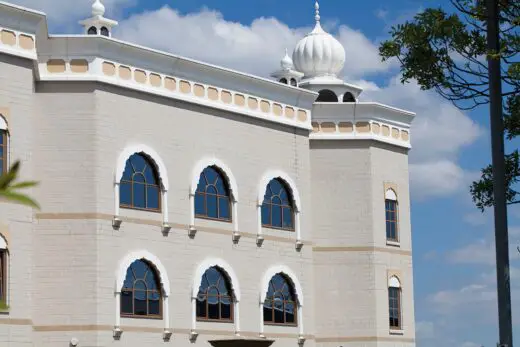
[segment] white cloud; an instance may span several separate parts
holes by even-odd
[[[456,163],[448,160],[442,160],[438,161],[428,161],[416,164],[410,163],[410,170],[411,192],[414,197],[418,199],[424,199],[428,197],[438,197],[450,195],[455,192],[460,190],[464,183],[465,173],[463,169],[459,167]]]
[[[454,263],[463,264],[476,264],[493,265],[495,262],[495,249],[494,244],[485,240],[479,240],[474,243],[466,245],[461,248],[455,250],[451,252],[448,256],[449,260]]]
[[[435,326],[433,322],[427,321],[419,321],[415,323],[416,329],[416,335],[419,340],[431,339],[435,337]]]

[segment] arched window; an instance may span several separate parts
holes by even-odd
[[[142,153],[135,153],[127,160],[124,172],[120,184],[120,205],[124,208],[132,208],[153,211],[160,211],[161,189],[157,172],[153,163]]]
[[[286,78],[282,78],[278,81],[283,84],[288,84],[288,82]]]
[[[215,167],[212,166],[207,168],[201,173],[195,196],[195,216],[201,218],[207,218],[227,221],[231,221],[231,214],[230,193],[228,185],[226,180],[220,171]]]
[[[203,276],[197,297],[196,310],[197,319],[202,320],[220,321],[233,322],[233,295],[229,281],[221,269],[215,266],[208,269]]]
[[[388,293],[389,297],[389,325],[391,329],[400,330],[402,326],[401,309],[401,287],[399,279],[394,276],[390,278],[389,283]]]
[[[290,84],[293,86],[297,86],[297,82],[296,79],[292,78],[291,77]]]
[[[354,102],[356,101],[352,93],[348,92],[346,92],[343,97],[343,102]]]
[[[97,35],[97,28],[93,26],[89,28],[88,31],[88,35]]]
[[[7,308],[7,250],[7,244],[4,238],[0,234],[0,310]]]
[[[388,241],[397,242],[399,241],[398,229],[398,212],[397,195],[392,189],[388,189],[385,194],[385,203],[386,225],[386,235]]]
[[[294,230],[294,210],[291,196],[284,182],[279,179],[272,179],[268,185],[266,190],[262,207],[262,226],[287,230]]]
[[[5,130],[0,129],[0,174],[5,173],[8,171],[7,155],[8,153],[8,140],[7,131]]]
[[[326,89],[325,90],[321,90],[317,99],[316,102],[338,102],[338,98],[336,94],[333,91]]]
[[[280,274],[277,274],[270,280],[266,296],[263,307],[264,313],[264,323],[280,325],[296,325],[297,323],[296,316],[297,318],[297,302],[295,292],[293,287],[284,275]]]
[[[159,279],[155,269],[149,263],[144,260],[136,260],[130,266],[127,271],[126,277],[121,292],[121,316],[128,317],[136,317],[162,318],[162,294]]]
[[[104,36],[108,37],[109,35],[109,31],[107,27],[102,27],[100,31],[100,33],[103,37]]]

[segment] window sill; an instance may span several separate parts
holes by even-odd
[[[396,247],[400,247],[400,242],[398,241],[387,240],[386,243],[387,246]]]
[[[233,324],[234,322],[234,320],[227,320],[209,319],[197,318],[197,322],[206,323],[216,323]]]
[[[199,215],[195,215],[195,219],[207,220],[209,221],[220,222],[224,223],[231,224],[233,223],[232,219],[222,219],[207,217]]]
[[[401,329],[390,329],[389,334],[392,335],[400,336],[404,335],[404,331]]]

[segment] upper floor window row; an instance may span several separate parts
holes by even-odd
[[[163,188],[157,165],[149,156],[141,152],[132,154],[127,160],[119,183],[119,193],[120,207],[157,212],[161,212]],[[195,217],[230,222],[233,218],[233,210],[232,206],[234,199],[229,179],[225,172],[215,165],[205,167],[200,174],[197,187],[194,193],[194,200],[193,205]],[[295,229],[295,203],[292,193],[292,187],[286,182],[280,178],[274,178],[266,185],[261,210],[261,221],[263,227],[292,231]]]

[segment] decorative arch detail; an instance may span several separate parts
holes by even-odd
[[[4,236],[4,235],[0,233],[0,250],[8,250],[8,245],[7,240]]]
[[[4,130],[6,131],[10,130],[8,128],[8,123],[7,121],[1,113],[0,116],[0,130]]]
[[[143,259],[147,261],[155,267],[158,273],[158,274],[165,297],[170,295],[170,284],[166,269],[157,257],[149,252],[144,250],[131,252],[127,255],[120,261],[118,269],[116,275],[116,287],[115,289],[116,293],[120,293],[126,276],[127,271],[131,264],[136,260]]]
[[[167,191],[169,188],[169,183],[167,171],[166,167],[163,161],[156,151],[150,147],[146,145],[142,144],[132,145],[125,148],[121,153],[118,158],[115,176],[115,182],[118,183],[121,181],[125,168],[127,160],[135,153],[143,153],[153,161],[156,166],[157,171],[160,178],[163,189]]]
[[[218,168],[227,181],[228,184],[231,191],[231,196],[234,201],[238,202],[239,197],[238,192],[238,187],[237,182],[232,172],[226,164],[219,159],[215,158],[206,157],[197,162],[192,172],[192,179],[190,187],[190,192],[193,196],[196,192],[197,188],[199,182],[200,176],[204,169],[211,166],[214,166]]]
[[[231,266],[225,261],[221,259],[215,258],[208,258],[201,262],[197,267],[193,278],[192,291],[192,299],[197,297],[202,277],[206,271],[208,269],[215,266],[221,269],[229,279],[232,290],[236,301],[240,302],[241,295],[239,283],[236,274]]]
[[[278,178],[285,182],[292,196],[295,205],[294,207],[297,212],[301,212],[301,201],[299,193],[296,185],[294,181],[287,174],[282,171],[278,170],[275,170],[266,172],[260,181],[258,192],[258,205],[262,205],[264,198],[266,188],[271,180]]]
[[[396,192],[392,189],[387,189],[387,191],[385,193],[385,198],[386,200],[397,201],[397,196]]]
[[[303,291],[300,283],[297,277],[291,269],[286,266],[282,265],[277,265],[269,268],[265,273],[262,279],[260,295],[260,303],[263,304],[266,298],[266,295],[270,280],[276,275],[280,273],[284,274],[293,286],[296,292],[297,296],[298,304],[303,307],[304,303]]]
[[[394,275],[395,276],[390,277],[388,281],[388,287],[391,288],[401,288],[401,283],[398,277]]]

